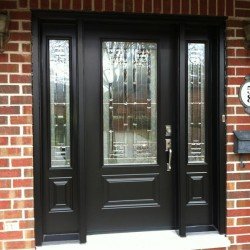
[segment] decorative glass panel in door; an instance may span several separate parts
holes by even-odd
[[[188,163],[205,163],[205,43],[188,43]]]
[[[70,48],[70,40],[49,40],[49,61],[50,83],[50,125],[51,147],[51,167],[70,167],[70,74],[69,70]]]
[[[148,42],[138,42],[106,41],[102,43],[102,59],[103,81],[103,133],[104,165],[117,164],[157,164],[157,44]]]

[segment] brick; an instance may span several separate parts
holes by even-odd
[[[12,155],[10,156],[18,156],[22,153],[21,152],[20,148],[0,148],[0,157],[4,157]]]
[[[0,176],[1,178],[5,178],[6,176],[6,178],[13,177],[20,177],[21,175],[21,171],[18,169],[0,169]]]
[[[0,209],[10,209],[11,207],[11,202],[6,200],[4,201],[0,200]]]
[[[22,110],[23,112],[23,114],[27,114],[28,116],[28,114],[32,115],[32,106],[23,106]]]
[[[8,143],[8,137],[0,137],[0,144],[1,146],[9,144]]]
[[[244,76],[240,77],[228,77],[227,79],[227,83],[230,84],[236,85],[240,85],[245,82]],[[237,72],[236,73],[237,75]]]
[[[237,189],[250,189],[250,182],[249,181],[247,182],[241,182],[237,183]]]
[[[243,49],[244,45],[244,39],[237,39],[235,40],[228,40],[227,42],[227,46],[230,47],[242,47]]]
[[[34,228],[34,220],[23,220],[19,222],[19,225],[20,229],[25,229]]]
[[[95,11],[98,11],[96,12],[101,11],[103,10],[103,5],[102,4],[103,2],[99,0],[94,0],[94,7]]]
[[[24,238],[26,239],[30,239],[31,237],[31,239],[35,237],[34,230],[25,230],[24,233]]]
[[[250,226],[250,217],[244,217],[242,218],[237,218],[237,225],[248,225],[249,224]]]
[[[17,72],[18,72],[19,66],[18,68],[18,64],[0,64],[0,72],[6,73]]]
[[[28,4],[28,0],[19,0],[19,7],[22,8],[28,8],[29,7]]]
[[[161,0],[154,0],[154,8],[153,12],[156,13],[161,13],[162,11],[162,7]]]
[[[22,51],[25,52],[30,52],[31,50],[31,46],[28,42],[28,44],[22,44]]]
[[[249,198],[250,196],[250,191],[231,191],[227,192],[227,198],[230,199],[246,198]]]
[[[11,100],[10,98],[11,104],[32,104],[32,96],[11,96]]]
[[[249,243],[250,241],[250,235],[248,234],[249,235],[244,235],[238,236],[236,237],[237,241],[237,243]],[[246,250],[250,248],[245,248]]]
[[[21,54],[11,54],[10,57],[10,61],[13,62],[31,62],[31,55]]]
[[[225,1],[227,0],[217,0],[217,11],[219,16],[224,16],[225,15],[224,11],[225,13]]]
[[[27,240],[17,241],[8,241],[4,242],[5,249],[12,249],[10,250],[19,249],[35,249],[35,241],[33,240],[29,240],[25,239]]]
[[[235,7],[238,8],[244,8],[249,9],[250,7],[250,2],[242,1],[237,0],[235,3]]]
[[[91,11],[92,9],[92,1],[90,0],[85,0],[83,3],[83,9],[87,11]],[[98,2],[97,5],[100,9],[101,4],[98,5]],[[100,3],[103,1],[99,1]],[[97,2],[96,0],[95,4]],[[98,10],[101,11],[101,9]]]
[[[234,218],[227,218],[227,227],[230,226],[234,226]]]
[[[176,0],[172,2],[172,13],[175,14],[180,14],[180,10],[181,12],[180,7],[180,0]]]
[[[226,32],[226,37],[235,37],[235,33],[234,29],[227,29]]]
[[[7,116],[0,116],[0,125],[4,125],[8,123],[8,119]],[[1,99],[1,98],[0,97],[0,99]]]
[[[6,96],[0,96],[0,104],[8,104],[8,97]],[[0,116],[0,118],[1,118],[1,117]],[[1,123],[1,122],[0,121],[0,123]]]
[[[22,29],[26,31],[30,31],[31,29],[31,22],[22,22]]]
[[[12,159],[12,166],[15,167],[32,166],[33,164],[33,159],[31,158],[23,158],[19,159]]]
[[[245,216],[249,216],[250,214],[250,209],[232,209],[231,211],[231,209],[227,211],[227,216],[230,217],[234,217]]]
[[[0,75],[0,83],[6,83],[7,81],[8,76],[6,75]],[[1,92],[0,91],[0,93],[1,93]]]
[[[19,93],[19,86],[17,85],[0,85],[0,93],[6,93],[4,94],[13,93]]]
[[[21,194],[21,190],[0,190],[0,195],[1,199],[8,199],[21,198],[22,192]]]
[[[249,75],[250,73],[250,68],[237,68],[236,70],[236,74],[239,75]]]
[[[51,0],[51,9],[59,9],[60,7],[60,1],[58,0]]]
[[[33,189],[26,189],[25,188],[24,193],[25,198],[33,198],[34,196],[34,194]]]
[[[248,9],[242,10],[244,9],[239,10],[241,9],[236,9],[235,13],[237,17],[245,17],[249,18],[250,14],[250,10]]]
[[[70,6],[71,0],[62,0],[62,9],[66,9],[64,10],[70,9]],[[98,1],[99,1],[100,0],[98,0]]]
[[[11,144],[14,145],[31,145],[32,143],[32,136],[24,136],[20,137],[12,137],[11,140]]]
[[[31,64],[23,64],[22,67],[22,73],[31,73],[32,69],[31,68]]]
[[[15,21],[11,20],[9,24],[9,29],[11,32],[15,30],[18,31],[19,29],[19,21]]]
[[[0,232],[0,238],[3,240],[20,239],[24,236],[23,235],[21,231],[9,231],[7,232]]]
[[[250,178],[250,173],[228,173],[227,175],[227,179],[230,180],[249,180]]]
[[[191,0],[191,14],[196,15],[197,15],[199,10],[198,9],[198,0]]]
[[[4,63],[8,62],[8,54],[0,54],[0,60],[1,64],[3,61]]]
[[[29,208],[33,208],[33,200],[14,200],[14,206],[13,204],[14,209],[21,209],[25,208],[25,209]]]
[[[30,41],[31,39],[31,33],[29,32],[26,33],[22,32],[14,32],[10,33],[10,40],[13,41]]]
[[[31,0],[30,3],[30,8],[33,9],[37,9],[38,7],[38,0]]]
[[[33,169],[24,169],[24,177],[33,177]]]
[[[234,0],[226,0],[226,15],[229,16],[233,16],[234,14]]]
[[[135,12],[140,13],[142,12],[142,3],[143,5],[142,0],[137,0],[135,1],[134,2],[134,8]],[[119,0],[116,0],[116,4],[117,2]],[[163,2],[169,1],[167,0]]]
[[[34,218],[34,210],[25,210],[25,218]]]
[[[0,217],[1,221],[3,219],[17,219],[22,218],[22,211],[20,210],[6,210],[4,211],[0,211]]]
[[[6,46],[6,51],[11,51],[9,52],[18,51],[18,46],[19,48],[18,43],[14,43],[8,42]]]
[[[81,0],[72,0],[73,2],[73,9],[76,10],[81,10]]]
[[[42,0],[41,3],[41,9],[48,9],[49,7],[49,0]]]
[[[10,83],[31,83],[31,75],[10,75]]]
[[[20,134],[20,128],[18,127],[13,126],[11,127],[5,127],[1,126],[0,129],[0,135],[16,135]]]
[[[125,12],[133,12],[133,0],[126,0],[125,3]]]
[[[16,187],[33,187],[33,179],[16,179],[18,180],[13,180],[13,186]]]
[[[250,200],[240,200],[238,201],[237,202],[237,207],[250,207]],[[250,196],[249,196],[245,198],[250,198]],[[250,191],[247,192],[249,195]]]
[[[27,156],[33,156],[33,148],[31,147],[29,148],[24,148],[24,155]]]
[[[171,13],[171,0],[164,0],[163,3],[163,12],[169,14]]]
[[[242,28],[243,26],[243,21],[241,20],[240,20],[231,19],[227,20],[227,27],[232,27],[230,28],[234,27],[239,28],[237,27]],[[227,3],[231,1],[229,0],[229,1],[227,0]]]
[[[250,58],[228,58],[227,60],[229,65],[232,66],[246,66],[250,65]],[[249,71],[250,73],[250,68],[248,69]]]
[[[242,49],[237,49],[236,52],[236,56],[239,57],[250,57],[250,50]]]
[[[17,7],[17,2],[15,1],[5,0],[1,0],[0,3],[0,9],[16,9]]]
[[[216,1],[209,1],[209,15],[215,16],[216,14]]]
[[[184,14],[189,14],[190,12],[190,6],[189,1],[183,0],[182,1],[182,9],[181,13]]]
[[[10,119],[11,124],[32,124],[32,116],[11,116]]]
[[[105,11],[113,11],[113,6],[114,8],[113,4],[113,0],[106,0],[105,3]],[[115,4],[116,6],[118,1],[120,2],[121,0],[116,0],[116,4]],[[116,11],[120,11],[120,10],[116,9]],[[124,10],[121,10],[121,12],[122,11]],[[123,3],[123,0],[122,1]]]
[[[9,163],[9,159],[0,159],[0,167],[8,167]]]
[[[3,114],[9,115],[14,114],[19,114],[20,112],[20,107],[16,106],[0,106],[0,113]]]
[[[11,11],[10,14],[10,19],[13,20],[17,19],[18,20],[31,20],[31,15],[30,11]]]
[[[32,126],[23,126],[23,134],[27,135],[27,134],[31,135],[33,132]]]

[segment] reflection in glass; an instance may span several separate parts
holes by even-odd
[[[49,59],[50,81],[50,115],[51,157],[51,167],[70,167],[70,87],[69,58],[69,40],[49,40]]]
[[[189,43],[188,46],[188,163],[194,163],[205,162],[205,105],[204,101],[205,97],[205,43]]]
[[[102,48],[103,90],[103,108],[104,164],[153,164],[157,163],[157,86],[157,44],[145,42],[120,42],[115,41],[111,42],[102,42]]]

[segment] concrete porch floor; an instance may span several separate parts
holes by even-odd
[[[37,250],[126,250],[130,249],[135,250],[185,250],[204,249],[213,248],[226,247],[230,246],[230,242],[226,236],[219,234],[215,232],[195,233],[189,233],[187,237],[183,238],[179,237],[175,231],[152,231],[148,232],[137,232],[125,233],[109,234],[93,235],[87,236],[87,244],[80,244],[77,242],[72,242],[52,244],[46,244],[41,247],[37,247]]]

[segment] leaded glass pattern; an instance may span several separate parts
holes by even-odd
[[[103,132],[104,164],[157,164],[157,44],[146,42],[130,42],[106,41],[102,43],[102,59],[103,81]]]
[[[69,40],[49,40],[49,55],[50,91],[50,126],[51,148],[51,167],[70,167],[70,86],[69,51],[70,47]]]
[[[205,43],[188,43],[188,163],[205,163],[205,66]]]

